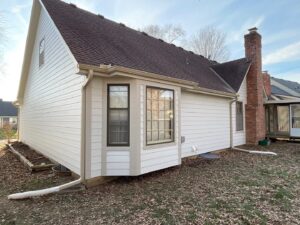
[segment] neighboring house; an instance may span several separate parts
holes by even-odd
[[[275,78],[270,76],[267,72],[263,72],[264,82],[267,83],[271,83],[270,88],[264,88],[268,96],[269,100],[265,102],[266,114],[266,136],[269,138],[289,138],[291,139],[300,138],[300,84],[296,82]]]
[[[6,124],[9,124],[13,126],[15,129],[17,126],[17,114],[18,116],[17,108],[12,104],[14,103],[7,101],[3,101],[1,98],[0,101],[0,128],[4,128],[2,127]]]
[[[220,64],[211,61],[202,56],[152,37],[146,34],[78,8],[74,5],[57,0],[35,0],[33,5],[18,96],[20,119],[20,140],[43,154],[65,166],[86,180],[103,176],[125,176],[138,175],[181,164],[183,158],[247,143],[256,144],[265,137],[265,115],[264,102],[267,98],[265,89],[271,89],[264,86],[261,64],[261,37],[256,28],[251,29],[245,36],[245,58]]]
[[[290,100],[294,99],[296,100],[300,100],[300,84],[296,82],[291,81],[277,78],[273,77],[271,77],[271,94],[272,99],[277,100]]]

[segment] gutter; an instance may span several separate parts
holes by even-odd
[[[15,200],[29,198],[36,197],[49,194],[58,192],[60,191],[85,182],[86,152],[85,145],[86,147],[86,92],[86,88],[93,78],[94,72],[93,74],[93,70],[89,70],[88,75],[86,80],[82,86],[81,90],[82,94],[81,119],[81,146],[80,167],[80,178],[74,181],[61,185],[55,187],[38,190],[34,191],[30,191],[21,193],[12,194],[8,196],[8,199]]]
[[[149,79],[155,81],[154,79],[161,80],[170,83],[174,83],[178,86],[183,87],[187,91],[196,93],[200,93],[210,95],[229,98],[236,97],[236,93],[230,93],[226,92],[218,91],[211,89],[199,87],[199,83],[193,81],[189,81],[166,76],[134,69],[129,68],[125,67],[101,64],[99,67],[85,64],[79,64],[79,70],[81,74],[86,74],[89,70],[93,70],[95,75],[105,77],[112,77],[117,75],[139,79]]]

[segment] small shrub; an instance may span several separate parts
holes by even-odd
[[[8,124],[4,124],[3,127],[3,135],[6,140],[7,138],[7,142],[10,143],[10,140],[15,136],[16,132],[13,128],[12,125]]]

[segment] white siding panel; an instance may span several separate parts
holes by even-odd
[[[246,76],[242,84],[238,93],[239,96],[237,100],[243,102],[244,123],[244,127],[243,131],[236,131],[236,105],[237,104],[233,103],[232,108],[232,119],[233,137],[233,145],[236,146],[246,144],[246,132],[245,113],[245,106],[247,103],[247,89]]]
[[[182,145],[182,157],[185,157],[207,152],[228,148],[230,145],[230,135],[229,104],[229,100],[224,98],[208,96],[209,95],[195,94],[186,92],[182,92],[181,99],[181,136],[185,136],[185,141]],[[197,153],[192,150],[193,146],[197,147]]]
[[[103,151],[102,144],[102,122],[103,104],[102,97],[103,99],[102,84],[102,80],[99,78],[95,77],[92,81],[91,86],[91,99],[89,100],[91,104],[91,126],[90,124],[91,132],[91,138],[90,136],[91,144],[91,150],[90,148],[91,154],[91,178],[99,176],[101,176],[101,163],[102,149]]]
[[[108,176],[123,175],[125,176],[130,175],[130,152],[128,151],[122,150],[118,151],[114,150],[113,151],[109,151],[107,152],[106,165],[106,175]]]
[[[81,87],[83,83],[84,77],[76,74],[76,64],[69,54],[67,47],[58,32],[53,23],[42,8],[38,26],[29,73],[24,95],[23,103],[20,109],[20,137],[22,141],[43,154],[67,167],[78,174],[80,170],[80,149],[81,91]],[[43,37],[45,40],[45,63],[39,68],[39,42]]]

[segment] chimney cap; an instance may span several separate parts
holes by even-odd
[[[247,30],[251,33],[257,32],[258,28],[256,27],[254,27]]]

